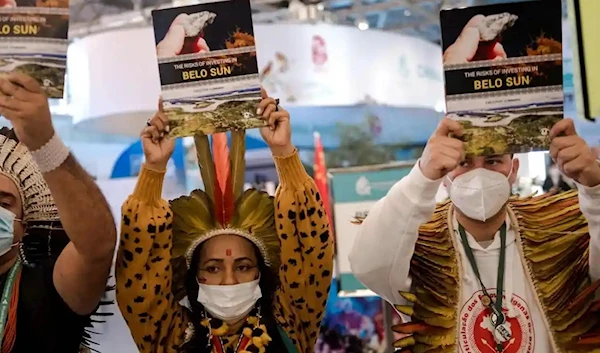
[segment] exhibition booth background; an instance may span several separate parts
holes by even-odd
[[[303,151],[312,151],[314,131],[320,132],[326,152],[339,148],[343,128],[351,125],[367,131],[374,144],[405,146],[423,145],[441,117],[444,106],[440,48],[420,39],[379,31],[362,31],[351,27],[297,24],[293,25],[256,25],[257,49],[264,85],[291,112],[295,144]],[[155,109],[159,91],[152,32],[150,28],[134,28],[98,34],[74,40],[69,52],[69,69],[66,99],[55,105],[56,119],[61,121],[61,132],[89,171],[99,179],[108,179],[118,155],[135,142],[140,129]],[[575,116],[569,30],[565,29],[565,70],[566,116]],[[600,126],[578,119],[578,131],[592,144],[600,143]],[[398,152],[393,155],[400,160],[415,157],[409,152]],[[258,130],[249,130],[249,136],[260,140]],[[310,152],[302,155],[310,163]],[[315,58],[315,52],[321,53],[324,58]]]
[[[431,130],[440,119],[444,104],[439,47],[419,39],[375,31],[360,31],[354,28],[325,25],[256,25],[258,59],[264,86],[272,96],[278,97],[292,115],[293,138],[308,166],[312,165],[313,132],[319,131],[328,154],[339,149],[350,140],[367,136],[371,146],[394,145],[394,149],[386,152],[387,159],[414,158]],[[143,156],[137,135],[146,121],[155,111],[159,91],[152,32],[151,28],[135,28],[97,34],[73,41],[69,49],[68,81],[66,99],[52,104],[59,132],[88,171],[95,176],[113,209],[117,223],[121,204],[133,188]],[[164,192],[165,198],[176,197],[200,185],[199,173],[193,157],[193,149],[189,140],[180,140],[171,162]],[[115,306],[107,310],[117,315],[109,317],[106,324],[97,325],[96,330],[107,335],[99,337],[102,351],[127,352],[136,351],[127,329]],[[249,170],[258,169],[261,175],[277,180],[270,155],[257,130],[248,132],[247,155]],[[344,156],[339,156],[340,164],[347,163]],[[373,320],[369,312],[364,324]],[[247,181],[252,182],[254,177],[248,174]]]
[[[371,164],[378,162],[415,160],[443,114],[444,104],[440,47],[419,39],[380,31],[360,31],[356,28],[329,25],[279,24],[255,26],[258,58],[264,86],[271,95],[279,98],[292,117],[293,139],[308,167],[312,165],[313,133],[319,131],[327,156],[334,167],[359,165],[369,158]],[[152,30],[148,28],[133,28],[97,34],[74,40],[69,49],[68,82],[66,100],[51,102],[56,128],[85,168],[95,177],[112,207],[117,224],[120,214],[120,205],[133,189],[143,156],[137,135],[156,108],[156,102],[160,93]],[[378,173],[345,175],[351,179],[332,184],[338,256],[337,262],[338,280],[332,288],[332,297],[325,322],[326,330],[352,335],[366,340],[377,350],[383,350],[381,299],[376,298],[339,298],[336,293],[360,295],[363,288],[350,274],[346,256],[356,232],[344,222],[356,209],[348,210],[352,195],[363,198],[359,202],[372,203],[413,165],[407,163],[386,177]],[[170,165],[164,191],[165,198],[174,198],[202,185],[190,140],[179,140]],[[95,330],[106,335],[100,337],[101,351],[131,353],[137,351],[116,306],[106,310],[115,314],[104,324],[98,324]],[[249,130],[247,145],[248,174],[245,180],[251,185],[258,175],[276,181],[276,176],[269,152],[257,130]],[[546,156],[542,153],[518,156],[522,159],[520,175],[526,182],[545,177]],[[565,32],[565,74],[566,116],[576,117],[568,28]],[[577,118],[576,123],[579,133],[592,145],[600,145],[600,126]],[[357,153],[343,153],[352,146],[370,151],[360,160]],[[321,343],[329,337],[321,336]]]

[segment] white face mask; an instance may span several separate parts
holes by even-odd
[[[258,300],[263,296],[259,284],[259,280],[235,285],[213,285],[199,284],[199,288],[197,301],[202,304],[208,313],[212,316],[227,322],[236,322],[248,315],[255,305]]]
[[[477,168],[458,176],[452,181],[448,192],[451,200],[458,209],[469,218],[481,221],[485,221],[498,213],[507,202],[511,192],[511,188],[507,177],[501,173],[482,168]]]

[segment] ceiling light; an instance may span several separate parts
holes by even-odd
[[[363,31],[369,29],[369,25],[367,21],[363,20],[362,20],[357,23],[357,25],[358,29]]]

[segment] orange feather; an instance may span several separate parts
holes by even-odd
[[[600,334],[592,333],[591,334],[587,334],[579,338],[580,339],[576,341],[577,344],[582,345],[593,345],[600,344]]]
[[[587,299],[595,293],[598,288],[600,288],[600,280],[597,280],[597,281],[593,283],[583,291],[568,305],[567,310],[571,310],[585,302],[586,298]]]
[[[590,311],[592,312],[596,312],[600,311],[600,300],[597,300],[593,302],[591,308],[590,306]]]
[[[215,191],[215,214],[219,223],[225,228],[233,218],[234,210],[234,200],[231,177],[230,160],[226,133],[219,133],[212,135],[213,160],[215,167],[216,180]]]
[[[415,333],[427,331],[426,330],[431,327],[427,324],[423,323],[407,322],[409,323],[403,323],[395,325],[392,327],[392,331],[403,334],[410,334]]]

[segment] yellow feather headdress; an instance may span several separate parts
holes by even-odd
[[[171,201],[171,208],[173,212],[173,245],[172,249],[173,283],[173,292],[178,300],[185,296],[185,274],[190,267],[193,254],[199,245],[216,236],[225,234],[242,236],[252,242],[258,249],[266,265],[273,269],[278,270],[280,263],[279,257],[280,245],[275,228],[274,199],[266,193],[253,189],[243,191],[245,171],[245,130],[231,132],[231,154],[228,147],[226,133],[212,134],[212,150],[207,136],[194,136],[199,166],[205,191],[195,190],[189,195]]]

